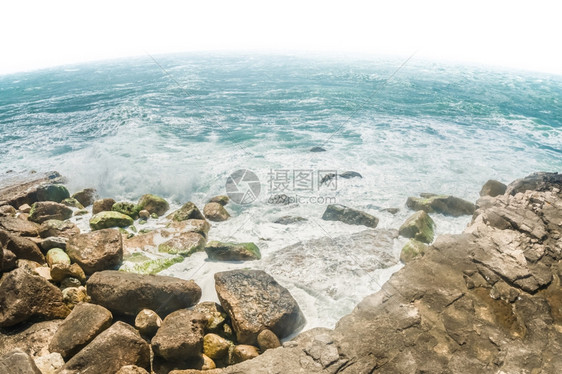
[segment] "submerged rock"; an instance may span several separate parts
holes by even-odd
[[[136,316],[142,309],[150,309],[163,316],[179,309],[191,307],[197,303],[201,296],[201,289],[193,280],[188,281],[173,277],[153,275],[143,275],[110,270],[94,273],[87,282],[88,292],[93,302],[107,308],[114,313],[131,316]]]
[[[420,198],[412,197],[408,197],[406,205],[411,209],[418,211],[418,210],[422,210],[428,213],[439,213],[456,217],[464,215],[472,215],[475,210],[475,205],[472,203],[450,195],[441,195],[422,193]]]
[[[190,219],[199,219],[203,220],[205,219],[195,204],[191,202],[187,202],[180,208],[166,217],[175,221],[184,221]]]
[[[204,212],[205,217],[211,221],[221,222],[226,220],[230,218],[230,214],[226,210],[223,205],[217,202],[208,202],[204,207],[203,214]]]
[[[337,204],[335,205],[328,205],[322,217],[323,220],[340,221],[348,224],[357,225],[363,225],[369,227],[374,228],[378,225],[379,219],[367,213],[347,207],[342,205]]]
[[[164,199],[158,196],[150,194],[145,194],[139,199],[138,206],[138,210],[147,210],[151,214],[155,214],[158,216],[164,215],[169,208],[168,202]]]
[[[406,220],[399,229],[399,235],[409,238],[413,238],[418,241],[425,243],[431,243],[434,238],[434,231],[435,223],[427,213],[422,210],[417,212]]]
[[[310,149],[310,152],[324,152],[327,150],[322,147],[316,146]]]
[[[268,329],[274,332],[279,337],[284,338],[303,326],[306,321],[298,305],[288,290],[277,283],[274,278],[263,271],[257,270],[234,270],[215,274],[215,286],[220,303],[232,320],[232,325],[239,343],[246,344],[256,344],[258,334],[264,329]]]
[[[209,259],[220,261],[240,261],[257,260],[261,259],[261,254],[259,248],[253,243],[227,243],[216,241],[210,241],[205,248],[205,250]]]
[[[114,227],[125,227],[133,225],[134,222],[132,218],[124,214],[114,211],[103,211],[92,216],[89,222],[90,226],[93,230],[97,230],[109,228]]]
[[[118,230],[112,229],[104,229],[74,236],[67,242],[67,253],[73,262],[79,264],[86,274],[91,274],[97,271],[114,268],[122,262],[123,256],[123,240],[121,235]]]
[[[307,221],[307,219],[302,217],[296,216],[284,216],[275,220],[274,223],[286,225],[293,224],[305,221]]]
[[[30,211],[29,220],[33,222],[40,223],[49,220],[59,220],[63,221],[72,217],[73,212],[71,208],[59,203],[48,201],[43,201],[34,203]]]

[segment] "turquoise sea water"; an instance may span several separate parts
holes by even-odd
[[[262,184],[260,198],[251,205],[229,205],[233,218],[211,230],[218,239],[259,241],[266,256],[293,242],[313,238],[355,232],[358,228],[319,220],[326,204],[311,203],[310,198],[335,198],[337,202],[369,212],[381,218],[381,228],[397,228],[410,213],[404,206],[407,197],[423,192],[447,193],[474,201],[484,181],[493,178],[506,183],[535,171],[562,171],[562,76],[442,64],[412,60],[389,80],[403,60],[382,58],[368,59],[284,56],[190,54],[139,58],[88,64],[0,76],[0,180],[7,170],[19,172],[57,170],[68,178],[71,190],[95,186],[102,196],[134,200],[146,192],[160,194],[176,205],[191,200],[201,205],[210,196],[223,194],[227,175],[241,168],[255,171]],[[307,311],[307,318],[319,325],[330,325],[378,285],[369,285],[341,293],[317,289],[311,292],[289,274],[284,281]],[[293,178],[295,171],[313,171],[312,190],[297,190],[290,177],[287,194],[307,197],[303,203],[282,207],[266,204],[273,183],[284,170]],[[318,188],[318,171],[354,171],[363,174],[363,179],[338,180],[337,189]],[[461,231],[470,218],[452,219],[436,215],[439,233]],[[294,227],[275,225],[270,222],[283,215],[300,215],[310,221]],[[172,274],[188,276],[195,265],[186,263],[171,267]],[[396,216],[382,210],[390,206],[402,209]],[[309,153],[312,146],[323,146],[327,152]]]

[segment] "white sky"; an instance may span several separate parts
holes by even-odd
[[[225,1],[145,1],[95,0],[48,1],[4,0],[0,5],[0,74],[85,61],[137,55],[184,51],[225,50],[288,52],[356,52],[407,56],[418,50],[417,58],[471,62],[562,74],[562,1],[429,0],[357,1],[266,1],[235,0]]]

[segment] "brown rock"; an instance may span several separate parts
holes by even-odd
[[[22,205],[17,209],[21,212],[24,213],[29,213],[31,210],[31,206],[28,204],[24,204]]]
[[[31,240],[27,238],[21,237],[6,231],[0,230],[0,244],[6,249],[10,251],[19,259],[25,259],[41,263],[45,263],[45,258],[38,246]]]
[[[97,200],[93,202],[92,214],[94,215],[100,212],[105,211],[111,211],[114,204],[116,203],[114,199],[108,198],[104,198],[106,199]],[[82,204],[85,206],[87,205]]]
[[[127,366],[123,366],[116,374],[149,374],[146,370],[142,368],[135,365],[125,365]]]
[[[232,321],[232,326],[236,334],[238,342],[245,344],[256,344],[258,334],[265,329],[269,329],[282,339],[304,325],[305,319],[298,305],[288,290],[281,286],[268,274],[259,270],[234,270],[215,274],[215,286],[217,294],[222,306],[229,315]]]
[[[50,342],[56,331],[63,321],[62,319],[38,322],[31,324],[21,324],[16,326],[12,326],[9,330],[3,330],[0,334],[0,356],[1,356],[15,349],[21,349],[35,358],[49,353],[48,348]]]
[[[57,172],[49,172],[41,174],[30,174],[24,177],[18,177],[4,184],[8,187],[0,188],[0,201],[4,201],[8,204],[14,207],[18,207],[24,204],[28,204],[30,205],[37,201],[37,191],[38,187],[46,183],[55,183],[63,181],[63,177]]]
[[[83,303],[77,305],[64,321],[55,334],[49,346],[50,352],[59,352],[66,361],[77,353],[95,338],[99,334],[111,326],[113,315],[106,309],[98,305]]]
[[[153,337],[161,326],[162,322],[161,318],[159,317],[157,313],[149,309],[142,309],[137,315],[135,319],[135,326],[140,333],[145,336]]]
[[[33,360],[28,354],[21,350],[15,350],[1,357],[0,358],[0,373],[21,374],[43,374],[39,370],[35,364]]]
[[[48,281],[51,281],[52,279],[51,275],[50,274],[50,268],[46,266],[39,266],[33,270],[34,272]]]
[[[14,269],[18,266],[18,260],[14,253],[9,250],[5,248],[0,248],[0,276],[2,272],[6,272],[10,271]]]
[[[504,184],[498,181],[494,180],[488,180],[483,186],[480,192],[480,196],[489,196],[493,197],[504,194],[507,188],[508,187]]]
[[[203,353],[210,358],[214,360],[216,359],[220,360],[228,358],[229,350],[233,344],[228,340],[216,334],[211,333],[204,336],[203,341]]]
[[[6,217],[0,217],[0,228],[22,236],[38,236],[38,225],[32,222],[18,218],[8,216]]]
[[[223,325],[226,323],[228,316],[227,314],[221,306],[214,302],[201,302],[194,307],[193,311],[200,313],[202,313],[207,321],[206,330],[208,332],[217,333],[217,334],[223,331]]]
[[[57,237],[70,238],[75,235],[80,234],[80,229],[73,223],[69,221],[51,220],[47,220],[40,225],[39,232],[40,238]]]
[[[176,361],[183,361],[187,359],[200,357],[203,349],[203,345],[204,327],[206,323],[204,315],[188,310],[178,310],[168,315],[163,321],[162,325],[152,340],[152,346],[155,354],[167,360]]]
[[[175,221],[184,221],[190,219],[205,219],[195,204],[191,202],[188,202],[179,209],[167,216],[167,218],[171,219]]]
[[[16,213],[16,209],[10,205],[3,205],[1,206],[0,207],[0,217],[3,216],[7,216],[14,217]]]
[[[135,316],[143,309],[151,309],[163,317],[176,310],[193,306],[198,302],[201,296],[201,289],[192,280],[188,281],[173,277],[154,275],[145,275],[115,271],[101,271],[92,275],[87,282],[88,292],[94,303],[102,305],[114,313]]]
[[[171,234],[175,231],[184,232],[193,232],[198,233],[202,235],[206,238],[208,233],[210,229],[210,225],[209,222],[203,219],[189,219],[182,221],[173,221],[169,223],[166,227],[167,229],[171,229]]]
[[[122,262],[123,256],[123,242],[122,237],[118,230],[114,229],[103,229],[87,233],[77,235],[69,239],[67,246],[67,252],[72,261],[78,263],[86,274],[91,274],[97,271],[114,268]]]
[[[259,333],[257,339],[258,346],[262,352],[264,352],[269,349],[279,348],[281,344],[277,336],[270,330],[265,329]]]
[[[96,337],[84,348],[65,364],[60,373],[61,374],[96,373],[116,373],[121,367],[129,365],[135,365],[148,370],[150,369],[150,347],[133,327],[123,322],[117,322]]]
[[[230,200],[228,196],[224,195],[219,195],[210,199],[209,202],[219,203],[220,204],[224,206],[228,204],[229,200]]]
[[[72,209],[62,204],[54,202],[48,201],[43,201],[34,203],[30,212],[29,219],[31,222],[41,223],[45,221],[53,219],[58,220],[65,220],[71,218],[73,213]]]
[[[230,214],[226,210],[222,204],[215,202],[208,202],[204,207],[203,212],[206,218],[212,221],[218,221],[216,222],[224,221],[230,218]]]
[[[158,246],[159,252],[165,252],[171,254],[178,254],[184,256],[189,256],[193,253],[203,251],[205,248],[206,241],[205,237],[198,233],[194,232],[183,232],[176,236],[171,239],[166,241]]]
[[[47,319],[64,318],[71,312],[64,304],[61,291],[56,287],[40,276],[33,274],[22,268],[19,268],[4,275],[0,284],[0,327],[8,327],[23,322],[34,319]]]
[[[252,359],[259,356],[259,351],[255,346],[249,345],[238,345],[233,348],[231,359],[231,364],[240,363]]]
[[[73,310],[76,305],[80,303],[88,302],[91,300],[87,294],[86,288],[82,286],[76,287],[69,287],[62,290],[63,300],[69,309]]]
[[[52,278],[55,282],[62,282],[66,278],[71,277],[77,279],[83,284],[86,280],[86,276],[82,268],[76,263],[70,265],[60,264],[55,264],[51,267],[50,274]]]
[[[85,207],[86,207],[93,204],[95,200],[96,196],[96,190],[92,188],[86,188],[86,189],[79,191],[72,195],[72,198],[76,199],[79,203]]]

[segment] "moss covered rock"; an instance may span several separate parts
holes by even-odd
[[[400,228],[399,233],[400,235],[408,238],[412,238],[421,242],[427,243],[431,243],[434,238],[434,231],[435,223],[427,213],[422,210],[420,210],[408,218]]]
[[[154,213],[161,217],[169,208],[168,202],[164,199],[158,196],[150,194],[144,194],[140,199],[138,203],[138,211],[142,210],[146,210],[152,214]]]
[[[143,274],[156,274],[166,269],[175,264],[183,261],[185,257],[179,256],[169,257],[153,259],[140,252],[136,252],[131,255],[124,258],[124,263],[119,269],[119,270],[132,273]]]
[[[94,230],[98,230],[106,228],[115,227],[126,227],[132,225],[134,221],[131,217],[121,213],[113,211],[104,211],[94,215],[90,220],[90,227]]]
[[[55,264],[62,264],[70,266],[71,262],[70,258],[64,250],[60,248],[52,248],[47,252],[46,256],[46,260],[49,266],[51,267]]]
[[[255,244],[250,242],[246,243],[232,243],[226,242],[212,241],[207,244],[208,245],[204,248],[210,260],[227,261],[239,261],[256,260],[261,259],[261,254],[259,249]]]
[[[195,204],[191,202],[186,202],[182,207],[171,214],[167,217],[175,221],[184,221],[190,219],[205,219],[200,211]]]
[[[37,201],[53,201],[59,203],[65,199],[70,197],[70,194],[68,190],[64,185],[58,184],[50,184],[39,187],[37,190]]]
[[[401,250],[400,259],[403,263],[407,263],[416,257],[424,254],[428,246],[421,242],[411,238]]]
[[[210,220],[210,221],[214,221],[219,222],[224,221],[230,218],[230,214],[226,210],[222,204],[215,202],[210,202],[205,205],[203,212],[206,218]]]
[[[134,219],[138,217],[140,209],[139,208],[136,204],[128,202],[118,202],[114,204],[110,210],[124,214]]]
[[[440,213],[442,214],[456,217],[464,215],[470,215],[474,213],[475,209],[475,205],[472,203],[456,197],[448,195],[439,195],[427,193],[422,193],[419,198],[415,197],[408,197],[406,204],[409,208],[417,211],[422,210],[428,213]]]
[[[211,333],[204,336],[203,343],[203,353],[207,356],[214,360],[219,360],[227,358],[229,351],[234,345],[232,342],[214,333]]]
[[[62,204],[67,206],[76,208],[80,209],[84,209],[84,207],[77,199],[70,197],[71,198],[67,198],[61,201]]]

